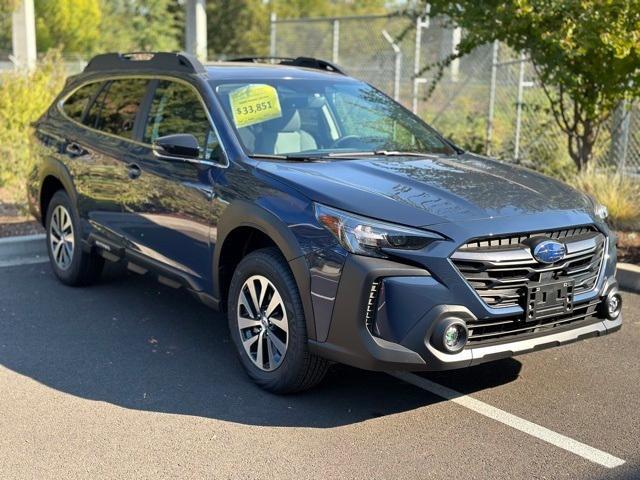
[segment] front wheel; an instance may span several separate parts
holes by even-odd
[[[254,251],[242,260],[234,273],[229,291],[228,314],[230,332],[243,366],[253,381],[266,390],[276,393],[290,393],[309,389],[321,381],[329,367],[327,361],[310,353],[308,349],[305,318],[297,286],[288,265],[276,249],[268,248]]]
[[[50,262],[54,273],[62,283],[73,286],[87,285],[96,281],[101,274],[104,264],[104,259],[95,255],[83,251],[80,244],[81,239],[78,216],[67,193],[61,190],[54,194],[49,204],[46,219],[47,243]]]

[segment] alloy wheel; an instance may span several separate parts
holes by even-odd
[[[281,296],[274,284],[262,275],[254,275],[245,281],[240,291],[237,306],[237,323],[242,343],[245,351],[253,363],[263,371],[272,371],[280,366],[286,354],[289,337],[289,328],[286,310]]]
[[[75,243],[73,225],[69,211],[62,204],[55,207],[52,215],[49,228],[49,233],[52,258],[58,268],[62,270],[67,270],[70,266],[73,260]]]

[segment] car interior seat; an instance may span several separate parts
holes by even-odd
[[[317,144],[313,136],[308,132],[302,129],[300,114],[297,109],[293,109],[285,111],[283,116],[265,123],[260,132],[256,134],[255,143],[257,153],[274,154],[280,154],[295,153],[309,150],[313,150],[317,148]]]

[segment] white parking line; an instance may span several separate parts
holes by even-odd
[[[49,262],[48,257],[30,257],[28,258],[22,258],[10,260],[0,261],[0,268],[5,267],[12,267],[16,266],[36,264]]]
[[[478,400],[414,374],[402,372],[396,372],[391,375],[452,402],[525,433],[553,445],[582,457],[590,461],[608,468],[613,468],[623,465],[626,461],[536,424],[516,416]]]

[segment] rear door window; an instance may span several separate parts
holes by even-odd
[[[86,108],[89,103],[94,97],[95,95],[103,85],[103,82],[96,82],[83,86],[65,100],[63,104],[63,111],[68,117],[76,121],[81,122]]]
[[[105,132],[127,138],[133,138],[135,121],[141,103],[144,97],[149,80],[145,79],[120,79],[110,81],[97,96],[96,100],[91,107],[84,123],[89,126]]]

